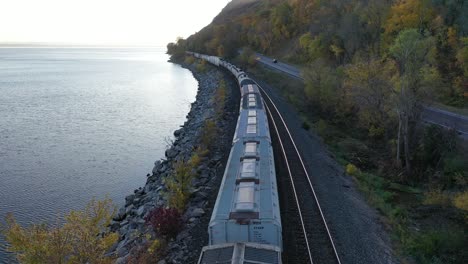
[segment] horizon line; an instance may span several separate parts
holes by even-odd
[[[93,43],[72,43],[62,42],[64,43],[56,42],[0,42],[0,47],[145,47],[166,48],[166,45],[158,44],[123,44]]]

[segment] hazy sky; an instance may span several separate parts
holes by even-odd
[[[0,0],[0,42],[48,42],[86,44],[155,45],[165,45],[169,42],[174,41],[177,36],[187,37],[209,24],[212,20],[230,0]]]

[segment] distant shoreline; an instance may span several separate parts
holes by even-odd
[[[61,44],[47,43],[0,43],[0,48],[149,48],[162,49],[166,49],[166,46],[148,45],[103,45],[81,44],[69,44],[65,43]]]

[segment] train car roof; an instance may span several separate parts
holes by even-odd
[[[199,259],[198,264],[211,264],[215,263],[234,264],[281,264],[281,250],[277,247],[270,245],[251,243],[226,243],[226,244],[207,246],[203,248]]]
[[[234,145],[231,151],[230,159],[227,165],[216,203],[212,214],[211,221],[232,219],[236,220],[237,215],[244,215],[251,219],[280,219],[279,210],[279,204],[277,204],[277,199],[276,182],[273,155],[269,140],[264,139],[257,140],[255,147],[246,145],[249,142],[256,142],[251,140],[238,140]],[[252,154],[245,154],[252,149],[257,153],[254,157]],[[247,207],[237,207],[238,202],[244,203]],[[249,180],[242,185],[244,180]],[[243,212],[238,214],[235,212]]]
[[[250,84],[256,84],[253,80],[247,77],[248,78],[245,78],[241,80],[240,81],[240,85],[242,86]]]
[[[241,89],[241,96],[243,96],[250,93],[255,93],[259,94],[260,92],[258,86],[255,84],[246,84],[248,85],[243,85]]]

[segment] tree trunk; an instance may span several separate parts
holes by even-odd
[[[404,142],[405,160],[405,168],[407,176],[408,177],[410,176],[411,172],[410,155],[411,157],[409,146],[409,128],[408,119],[409,119],[408,115],[405,115],[404,134]]]
[[[400,148],[401,142],[401,133],[402,119],[401,114],[400,112],[398,116],[399,118],[398,132],[397,137],[397,144],[396,159],[396,163],[397,167],[401,167],[401,152]]]

